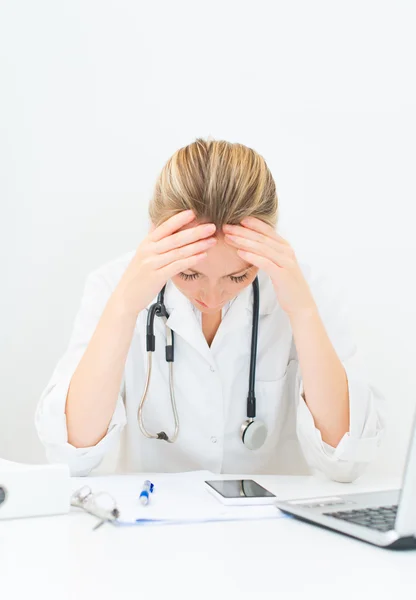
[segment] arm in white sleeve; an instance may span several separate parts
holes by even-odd
[[[68,348],[56,368],[48,384],[41,397],[36,411],[35,422],[39,437],[45,447],[47,457],[50,462],[63,462],[68,464],[72,475],[85,476],[94,468],[98,466],[106,453],[119,440],[120,434],[126,422],[126,416],[123,398],[124,377],[122,383],[114,412],[106,434],[95,446],[83,448],[77,448],[68,443],[67,427],[65,409],[67,395],[72,377],[87,347],[109,298],[113,290],[110,284],[98,270],[89,276],[86,283],[80,308],[76,317]]]
[[[380,391],[370,384],[365,374],[356,344],[354,342],[345,302],[341,291],[335,289],[333,284],[324,279],[318,279],[309,283],[328,335],[344,367],[347,376],[349,395],[350,428],[334,449],[323,441],[320,431],[316,428],[313,417],[304,399],[300,368],[297,372],[296,396],[297,410],[297,433],[302,450],[309,465],[336,481],[349,482],[357,478],[375,457],[382,438],[384,421],[383,417],[384,399]]]

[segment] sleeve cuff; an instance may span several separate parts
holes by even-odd
[[[303,380],[300,381],[297,416],[299,436],[303,438],[308,446],[313,446],[321,455],[323,460],[334,462],[340,461],[354,463],[367,463],[372,461],[376,456],[383,432],[378,423],[377,412],[372,405],[371,390],[366,386],[349,378],[350,414],[350,431],[346,433],[335,448],[329,445],[322,440],[321,432],[315,426],[313,417],[304,399]]]
[[[126,423],[126,416],[123,398],[119,395],[114,412],[105,436],[94,446],[82,448],[77,448],[68,442],[68,438],[65,411],[65,403],[70,381],[62,380],[46,393],[44,399],[39,405],[36,415],[36,424],[39,436],[45,447],[48,461],[52,463],[64,463],[68,464],[72,476],[80,476],[87,475],[90,471],[98,466],[104,457],[119,439],[120,434]]]

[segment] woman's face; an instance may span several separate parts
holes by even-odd
[[[175,285],[191,302],[201,312],[207,314],[214,314],[221,310],[223,306],[251,284],[257,275],[258,269],[246,262],[238,255],[236,249],[225,243],[223,234],[219,232],[216,236],[217,244],[207,251],[207,257],[199,262],[195,269],[185,271],[173,277],[172,280]]]

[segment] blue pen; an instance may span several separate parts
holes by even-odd
[[[154,484],[149,481],[150,480],[145,480],[143,486],[142,490],[139,497],[141,504],[146,505],[148,504],[150,498],[150,494],[153,493],[154,488]]]

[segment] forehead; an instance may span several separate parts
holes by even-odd
[[[237,250],[225,242],[223,234],[220,232],[215,235],[217,242],[215,246],[207,251],[207,257],[199,262],[194,270],[202,274],[209,276],[222,277],[234,273],[242,272],[252,265],[245,261],[237,254]],[[182,228],[181,230],[188,229],[195,225],[195,222]]]

